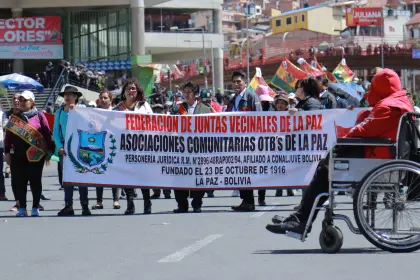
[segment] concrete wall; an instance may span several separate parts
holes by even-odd
[[[146,32],[145,35],[145,39],[146,49],[149,48],[152,54],[157,53],[162,53],[182,51],[182,48],[191,49],[203,49],[202,34],[173,33],[156,33]],[[211,40],[214,48],[224,48],[224,43],[223,36],[218,34],[205,34],[204,36],[205,44],[209,49],[211,44],[206,42]],[[193,42],[185,42],[189,40]],[[179,50],[174,50],[179,48]]]
[[[166,3],[155,5],[155,7],[160,8],[171,8],[190,9],[194,8],[203,9],[220,9],[222,4],[223,4],[223,0],[173,0]]]
[[[314,31],[332,35],[336,34],[340,34],[339,33],[338,31],[333,31],[335,30],[335,26],[338,25],[339,21],[336,21],[333,16],[333,9],[330,7],[321,7],[311,10],[308,11],[308,23],[309,29]]]

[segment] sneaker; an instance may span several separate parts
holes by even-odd
[[[61,216],[74,216],[74,211],[72,206],[66,206],[56,215]]]
[[[207,195],[208,198],[214,198],[215,197],[214,192],[208,192]]]
[[[39,215],[39,209],[37,208],[32,208],[31,215],[33,217],[38,217]]]
[[[239,197],[239,194],[240,196],[239,190],[234,190],[232,193],[232,197]]]
[[[267,230],[273,233],[278,234],[283,234],[287,236],[292,237],[297,239],[301,239],[303,233],[304,233],[306,222],[301,222],[297,216],[292,214],[291,216],[285,219],[283,223],[279,224],[268,224],[266,227]],[[308,229],[308,233],[310,232]]]
[[[9,209],[9,211],[13,211],[14,212],[18,211],[19,207],[16,203],[14,206]]]
[[[19,208],[18,212],[16,214],[17,217],[24,217],[28,216],[27,213],[26,209],[24,208]]]
[[[258,199],[258,202],[259,206],[266,206],[267,205],[264,199]]]

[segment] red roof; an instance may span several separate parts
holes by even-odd
[[[414,15],[406,24],[407,25],[411,25],[420,24],[420,13],[418,13]]]

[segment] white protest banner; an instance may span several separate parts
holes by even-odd
[[[224,114],[190,115],[177,116],[163,115],[143,115],[130,112],[120,112],[76,107],[69,115],[65,142],[66,155],[64,162],[64,181],[66,185],[116,187],[182,188],[197,189],[218,189],[304,187],[308,185],[312,178],[319,160],[323,158],[336,141],[337,134],[343,134],[355,125],[358,110],[350,111],[346,109],[299,112],[292,115],[287,112],[247,112]]]

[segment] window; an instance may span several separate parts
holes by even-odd
[[[303,13],[301,17],[302,18],[302,22],[306,21],[305,20],[305,15]]]
[[[281,26],[281,20],[276,20],[276,26],[279,27]]]
[[[295,23],[298,23],[298,16],[295,16]]]
[[[288,25],[292,24],[292,19],[293,18],[289,17],[287,18],[286,19],[286,24]]]

